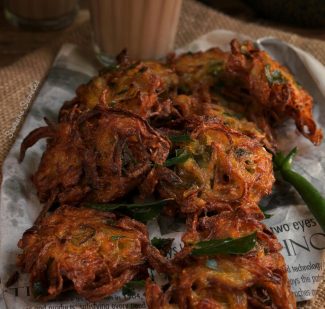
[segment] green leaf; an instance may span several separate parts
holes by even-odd
[[[270,66],[268,63],[265,67],[265,74],[268,81],[270,85],[277,84],[282,84],[286,82],[286,80],[283,76],[281,72],[282,71],[276,70],[275,69],[272,73],[270,70]]]
[[[135,203],[131,204],[127,203],[113,204],[86,204],[85,207],[96,209],[102,211],[111,211],[120,208],[128,210],[131,217],[137,220],[145,223],[148,221],[153,219],[158,216],[161,212],[163,208],[162,207],[168,202],[174,200],[172,197],[167,199],[143,203]]]
[[[147,221],[152,220],[155,218],[159,216],[163,208],[162,209],[162,204],[157,205],[151,206],[148,208],[136,208],[131,210],[131,216],[135,219],[144,223],[149,222]]]
[[[144,288],[145,286],[145,280],[133,280],[124,285],[123,289],[122,287],[122,292],[123,296],[134,296],[135,294],[135,288]]]
[[[189,134],[183,134],[181,135],[170,135],[169,138],[172,143],[190,142],[192,141],[192,140]]]
[[[166,204],[168,202],[174,200],[173,198],[170,198],[166,199],[155,201],[143,203],[139,203],[129,204],[126,206],[128,209],[137,208],[143,208],[155,206],[162,206]]]
[[[214,61],[212,62],[211,62],[207,71],[208,73],[209,74],[215,77],[216,77],[223,71],[224,67],[224,62],[222,61]]]
[[[84,205],[85,207],[94,209],[102,211],[111,211],[121,207],[124,207],[128,204],[91,204],[89,203]]]
[[[182,163],[186,162],[191,156],[190,154],[185,151],[183,151],[179,154],[176,150],[176,157],[171,158],[165,161],[164,166],[168,167]]]
[[[152,202],[150,206],[148,202],[146,207],[135,207],[133,206],[128,208],[131,213],[132,218],[133,218],[144,223],[145,223],[158,217],[162,211],[163,210],[163,206],[166,205],[167,202],[175,200],[171,198],[170,198],[159,201],[153,202]]]
[[[171,198],[167,198],[169,199],[164,199],[162,200],[149,202],[141,203],[129,203],[109,204],[86,204],[85,207],[90,208],[96,209],[102,211],[111,211],[119,208],[123,208],[123,207],[128,209],[139,208],[145,208],[155,206],[162,206],[166,204],[169,201],[174,200]]]
[[[243,237],[237,238],[216,239],[216,240],[203,241],[196,243],[192,251],[191,255],[204,255],[227,254],[244,254],[248,252],[255,247],[257,239],[256,236],[256,232],[251,234]]]
[[[265,219],[268,219],[272,217],[273,215],[272,214],[268,214],[264,211],[266,211],[260,204],[259,206],[260,210],[263,212]]]

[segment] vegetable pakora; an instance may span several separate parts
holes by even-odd
[[[121,288],[141,271],[145,271],[147,267],[146,263],[150,260],[154,261],[157,257],[162,261],[158,250],[150,246],[147,231],[145,225],[127,217],[118,218],[112,213],[105,213],[90,209],[62,206],[51,215],[45,218],[37,225],[26,231],[18,245],[24,251],[18,258],[18,264],[24,272],[29,272],[32,291],[35,298],[44,301],[55,298],[62,292],[73,289],[77,291],[80,295],[91,301],[96,301],[108,296]]]
[[[119,64],[115,67],[103,72],[100,76],[93,78],[88,84],[79,86],[76,92],[77,96],[71,101],[66,102],[61,108],[59,117],[60,121],[66,121],[76,114],[91,110],[97,106],[107,107],[127,110],[141,116],[146,119],[156,116],[161,117],[170,113],[171,106],[171,102],[166,93],[175,91],[178,81],[178,77],[172,70],[162,63],[150,61],[140,62],[132,62],[120,60]]]
[[[61,203],[77,203],[84,200],[95,202],[108,202],[123,196],[141,183],[154,164],[162,164],[168,156],[170,146],[169,141],[154,130],[140,117],[125,111],[97,109],[81,115],[75,121],[59,123],[58,125],[40,128],[30,133],[24,141],[21,147],[21,159],[23,159],[26,149],[43,137],[49,137],[47,148],[43,155],[39,168],[32,178],[35,185],[41,202],[52,202],[57,200]]]
[[[201,218],[196,233],[188,233],[182,238],[186,245],[184,249],[175,256],[174,261],[177,270],[170,274],[170,284],[162,290],[159,285],[148,279],[146,287],[146,297],[149,308],[246,308],[295,308],[295,300],[290,288],[284,260],[279,251],[281,247],[273,234],[262,224],[252,217],[246,217],[239,211],[234,212],[224,212],[220,215]],[[238,255],[230,254],[230,239],[235,239],[251,233],[256,233],[256,245],[245,254]],[[228,247],[224,246],[222,254],[217,255],[212,251],[210,255],[194,253],[193,248],[202,241],[208,241],[223,240],[228,243]],[[216,251],[216,245],[202,248]]]
[[[205,52],[189,53],[172,59],[171,63],[180,77],[179,86],[186,89],[187,94],[196,94],[199,88],[210,89],[211,94],[215,93],[224,95],[237,101],[239,105],[246,108],[246,115],[252,120],[266,133],[271,141],[273,140],[272,133],[272,127],[288,118],[294,119],[297,129],[307,138],[316,145],[319,145],[322,139],[322,131],[318,129],[312,115],[313,99],[294,78],[287,69],[271,58],[266,52],[255,48],[252,42],[245,42],[241,44],[235,39],[231,43],[231,53],[226,53],[214,48]]]
[[[196,119],[187,125],[187,130],[193,128],[189,135],[191,141],[179,143],[175,152],[179,158],[187,156],[186,160],[180,161],[171,168],[163,168],[157,169],[158,189],[163,198],[174,197],[183,213],[190,213],[204,211],[219,211],[234,208],[239,206],[250,207],[252,212],[261,212],[256,205],[263,196],[270,193],[274,180],[271,155],[256,141],[234,130],[225,127],[218,118],[206,118],[202,119]],[[152,182],[147,185],[152,186]]]
[[[295,308],[295,300],[293,294],[290,292],[289,283],[286,273],[286,267],[283,258],[278,252],[267,257],[247,257],[219,256],[196,258],[192,257],[185,261],[186,265],[182,268],[174,275],[169,286],[165,292],[156,284],[151,282],[148,278],[146,289],[146,298],[149,309],[172,308],[227,308],[232,309],[245,308],[279,308],[288,309]]]
[[[39,300],[53,299],[63,291],[73,289],[89,300],[97,301],[120,289],[129,281],[146,273],[147,267],[165,273],[169,282],[163,287],[147,279],[146,297],[149,308],[295,308],[295,300],[290,290],[284,261],[279,252],[281,247],[273,234],[260,222],[264,216],[258,205],[261,198],[271,192],[274,179],[271,153],[276,149],[273,126],[289,118],[294,120],[299,131],[316,145],[321,144],[322,134],[312,117],[312,99],[287,70],[249,42],[241,44],[234,39],[229,53],[214,48],[207,51],[170,57],[166,63],[151,61],[138,62],[129,59],[124,52],[118,56],[116,66],[106,69],[88,83],[79,87],[75,98],[62,106],[57,123],[35,130],[22,142],[20,160],[24,159],[25,151],[41,138],[47,138],[47,146],[38,169],[32,178],[45,211],[33,227],[25,232],[19,246],[23,251],[17,263],[25,272],[29,272],[34,295]],[[160,214],[163,206],[166,215],[182,217],[186,222],[186,230],[182,238],[185,247],[169,261],[150,244],[145,226],[134,219],[145,221]],[[47,217],[46,211],[55,203],[59,209]],[[84,208],[90,203],[93,208],[110,211],[106,213]]]

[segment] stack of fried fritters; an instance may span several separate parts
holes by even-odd
[[[256,49],[251,42],[240,43],[233,40],[230,53],[214,48],[204,52],[192,53],[169,57],[166,63],[155,61],[132,61],[123,52],[118,56],[116,65],[106,69],[88,83],[79,87],[75,98],[62,106],[57,123],[51,123],[30,133],[22,143],[20,160],[23,160],[26,150],[41,138],[47,138],[47,146],[38,169],[32,177],[40,200],[45,206],[34,226],[24,234],[19,246],[23,251],[18,262],[23,271],[29,272],[34,295],[39,300],[53,299],[63,291],[73,289],[90,301],[99,300],[120,289],[132,279],[146,279],[146,300],[149,308],[295,308],[295,300],[289,286],[285,263],[279,252],[281,247],[273,234],[261,222],[264,216],[258,205],[261,198],[271,192],[274,179],[271,153],[276,149],[274,127],[289,118],[294,120],[299,131],[317,146],[323,138],[312,117],[312,99],[286,69],[273,60],[264,52]],[[126,212],[113,205],[162,200],[168,201],[157,213],[184,219],[187,229],[183,236],[184,248],[170,261],[150,243],[146,226],[130,217],[135,212]],[[195,245],[203,241],[244,238],[248,235],[256,235],[254,247],[243,253],[193,254]],[[166,273],[170,283],[160,286],[148,277],[147,268]],[[108,205],[111,213],[87,208]]]

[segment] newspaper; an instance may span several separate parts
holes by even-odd
[[[66,44],[61,49],[46,80],[41,87],[22,128],[3,166],[3,178],[1,190],[0,255],[0,293],[0,308],[20,309],[53,308],[147,308],[143,289],[137,290],[134,296],[124,296],[120,291],[100,302],[89,303],[73,293],[64,295],[56,301],[45,304],[33,301],[28,282],[28,276],[22,275],[17,283],[9,288],[5,288],[5,282],[16,269],[15,263],[18,252],[17,243],[25,230],[31,226],[42,207],[37,198],[35,189],[29,178],[37,168],[41,155],[45,148],[45,141],[40,142],[30,149],[23,163],[19,165],[17,160],[20,145],[23,139],[31,130],[44,125],[43,116],[56,121],[58,111],[63,102],[74,97],[76,88],[79,84],[87,82],[100,68],[93,54],[87,54],[74,45]],[[283,182],[275,188],[273,194],[263,200],[263,204],[273,216],[265,222],[277,236],[283,246],[282,253],[285,258],[292,287],[298,301],[308,300],[314,296],[318,285],[323,279],[325,235],[316,221],[294,189]],[[266,50],[281,63],[289,67],[299,81],[315,97],[315,119],[325,129],[325,68],[310,55],[297,48],[271,38],[261,38],[255,42],[261,48]],[[309,180],[325,195],[325,143],[316,148],[308,141],[300,136],[293,127],[293,123],[288,123],[290,129],[280,128],[278,138],[280,149],[287,151],[297,145],[299,153],[295,162],[295,169]],[[198,39],[177,52],[204,50],[214,45],[229,50],[229,43],[232,38],[244,39],[248,37],[228,31],[216,30]],[[148,223],[150,236],[171,237],[175,238],[171,252],[179,251],[182,247],[181,238],[183,226],[177,222],[159,222],[155,220]],[[35,91],[36,80],[30,87],[30,91]],[[2,132],[3,135],[11,132]]]

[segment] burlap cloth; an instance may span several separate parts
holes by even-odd
[[[37,50],[25,56],[15,63],[0,70],[0,167],[11,146],[28,110],[30,98],[34,86],[37,82],[41,83],[44,80],[54,58],[62,43],[68,42],[77,44],[87,49],[90,48],[90,28],[89,23],[87,20],[77,28],[67,33],[49,46]],[[325,42],[313,39],[306,39],[297,35],[280,31],[275,29],[241,21],[235,19],[213,10],[203,5],[192,0],[185,0],[183,6],[179,24],[179,29],[176,40],[176,47],[179,47],[214,29],[226,29],[246,34],[253,38],[258,38],[264,36],[272,36],[293,44],[305,50],[313,55],[325,65]],[[323,281],[318,290],[318,292],[313,301],[303,304],[303,308],[314,309],[325,308],[325,281]]]

